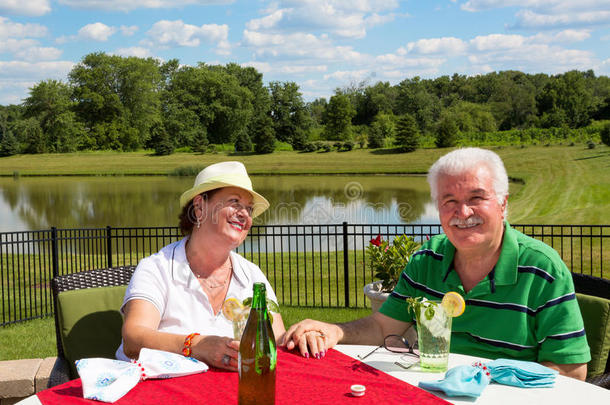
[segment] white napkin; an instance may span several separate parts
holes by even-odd
[[[82,382],[84,398],[112,403],[121,398],[142,380],[151,378],[164,379],[188,375],[208,371],[208,366],[204,363],[192,358],[169,352],[151,349],[143,348],[137,361],[128,362],[103,358],[95,358],[83,359],[76,361],[76,367]]]

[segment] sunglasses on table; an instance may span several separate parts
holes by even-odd
[[[410,364],[405,364],[398,362],[393,363],[405,369],[407,369],[418,363],[415,361],[411,361],[419,359],[419,355],[418,351],[414,350],[413,345],[408,342],[403,336],[397,335],[389,335],[384,338],[384,343],[366,354],[356,356],[361,360],[365,359],[382,347],[391,352],[402,354],[401,358],[409,357]]]

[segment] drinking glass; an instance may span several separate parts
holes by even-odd
[[[244,310],[232,320],[233,331],[234,335],[234,339],[240,341],[246,324],[249,316],[250,308],[244,308]]]
[[[422,371],[441,372],[447,370],[450,345],[452,318],[444,309],[440,302],[431,302],[420,307],[420,313],[416,315],[420,360],[420,364]],[[433,308],[433,316],[430,316]]]

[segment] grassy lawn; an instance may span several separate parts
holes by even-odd
[[[52,317],[42,318],[0,328],[0,361],[7,360],[30,358],[42,358],[56,356],[56,340],[54,322]],[[287,307],[281,307],[282,316],[287,327],[305,318],[309,318],[331,322],[345,322],[363,317],[370,314],[370,309],[322,308],[298,307]]]
[[[301,153],[290,151],[281,151],[265,155],[235,155],[225,152],[214,154],[177,153],[169,156],[154,156],[146,152],[88,152],[65,154],[22,155],[0,158],[0,175],[11,176],[16,172],[22,175],[166,175],[178,168],[186,166],[205,166],[222,160],[233,159],[243,161],[251,174],[377,174],[390,173],[423,174],[437,158],[449,149],[422,149],[412,153],[392,153],[388,150],[367,150],[357,149],[349,152]],[[587,149],[585,145],[567,146],[556,146],[500,147],[491,147],[503,158],[510,177],[520,181],[512,184],[509,208],[511,223],[562,224],[610,224],[610,147],[598,146],[594,149]]]

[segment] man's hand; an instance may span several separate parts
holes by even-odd
[[[573,378],[584,381],[586,377],[587,373],[587,363],[573,364],[556,364],[552,362],[546,362],[541,362],[541,364],[552,369],[559,371],[560,374]]]

